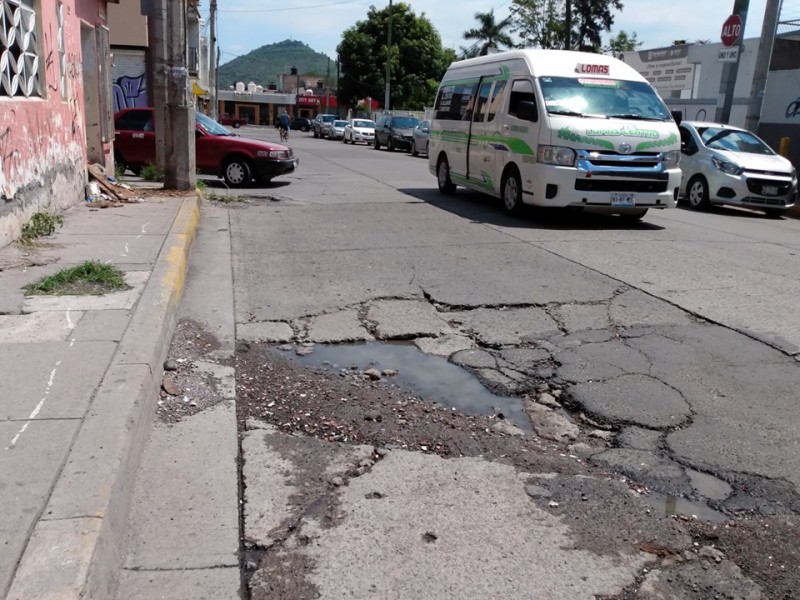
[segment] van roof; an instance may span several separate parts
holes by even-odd
[[[449,67],[448,74],[454,71],[469,70],[473,67],[500,65],[517,60],[524,60],[533,76],[565,76],[571,74],[581,74],[580,67],[584,65],[589,66],[609,66],[609,74],[594,72],[590,69],[583,74],[588,77],[606,77],[634,81],[647,81],[640,73],[619,59],[608,55],[561,50],[539,49],[522,49],[502,52],[454,62]]]

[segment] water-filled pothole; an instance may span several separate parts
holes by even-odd
[[[389,369],[398,370],[396,375],[390,380],[411,390],[426,400],[457,409],[467,414],[502,414],[524,430],[531,431],[531,426],[520,399],[492,394],[473,374],[441,357],[427,355],[411,345],[379,342],[371,342],[362,344],[315,345],[313,354],[298,358],[301,363],[337,371],[355,366],[361,371],[374,367],[380,370]]]
[[[654,492],[651,492],[642,498],[658,512],[664,516],[682,515],[688,517],[694,517],[699,520],[714,523],[721,523],[727,521],[728,517],[724,514],[711,508],[702,502],[688,500],[683,498]]]

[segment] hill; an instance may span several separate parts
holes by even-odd
[[[236,58],[220,66],[218,74],[220,88],[224,89],[240,80],[246,84],[251,81],[264,86],[279,83],[279,73],[289,74],[291,66],[296,66],[301,76],[312,75],[319,79],[324,79],[328,73],[329,63],[331,76],[335,77],[336,67],[334,61],[324,54],[317,52],[302,42],[290,40],[284,41],[260,47],[242,56]]]

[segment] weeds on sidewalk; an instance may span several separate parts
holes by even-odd
[[[29,284],[24,288],[26,295],[102,295],[109,292],[125,290],[130,288],[124,278],[124,273],[115,266],[97,261],[87,261],[79,265],[62,270],[52,275],[43,278],[36,282]]]
[[[148,164],[141,168],[141,177],[146,180],[150,181],[163,182],[164,180],[164,174],[163,170],[156,165],[152,164]]]
[[[32,214],[31,219],[22,226],[22,233],[20,241],[23,244],[30,245],[38,238],[52,235],[57,227],[63,226],[63,216],[45,211]]]

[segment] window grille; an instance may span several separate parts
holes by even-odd
[[[39,51],[36,36],[36,16],[32,0],[0,0],[0,96],[42,96],[39,72]]]

